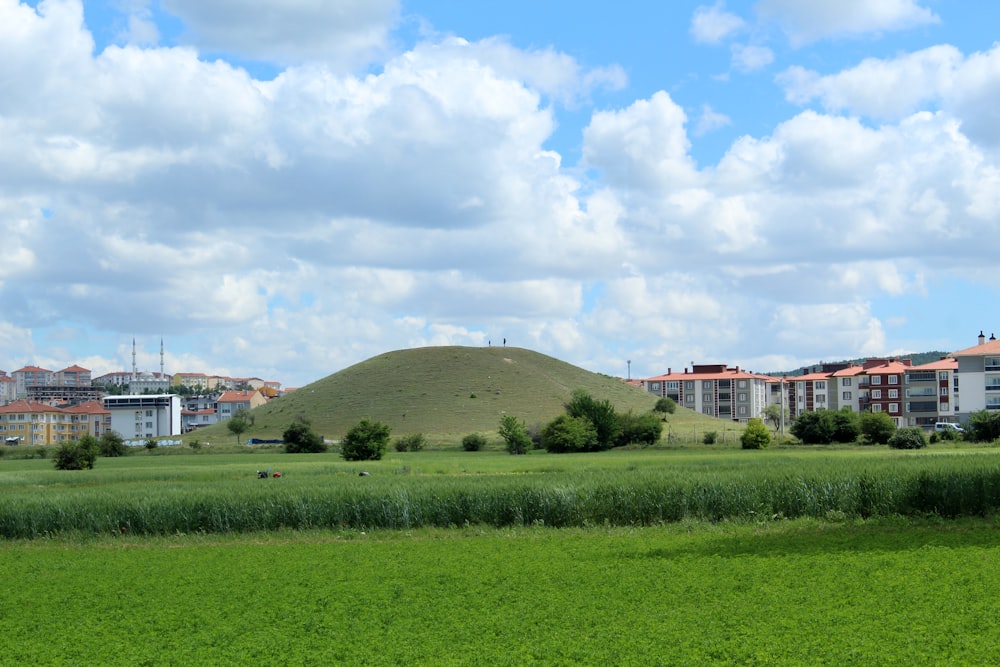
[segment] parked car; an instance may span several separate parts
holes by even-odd
[[[949,422],[936,422],[933,429],[937,432],[948,431],[953,431],[959,433],[964,433],[965,429],[961,427],[956,424]]]

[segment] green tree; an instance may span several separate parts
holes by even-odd
[[[668,397],[662,397],[657,400],[652,412],[662,415],[665,420],[667,414],[673,414],[676,412],[677,406],[676,402],[672,399]]]
[[[763,418],[768,422],[770,422],[775,430],[779,429],[782,423],[782,411],[784,411],[784,421],[786,424],[790,422],[788,409],[776,404],[770,404],[765,407],[762,412]]]
[[[867,442],[874,445],[882,445],[887,444],[892,435],[896,432],[897,428],[893,419],[887,414],[883,412],[865,412],[860,415],[860,426],[861,432]]]
[[[463,437],[461,443],[464,451],[479,451],[483,449],[487,446],[487,440],[484,435],[477,433],[472,433]]]
[[[594,399],[585,389],[577,389],[572,392],[571,400],[565,405],[566,413],[573,417],[582,417],[588,419],[593,425],[597,433],[597,450],[606,450],[614,446],[621,429],[618,416],[611,402],[607,399],[601,400]]]
[[[234,434],[236,438],[236,444],[240,445],[240,436],[249,429],[251,425],[251,421],[247,410],[241,408],[234,413],[226,422],[227,428],[230,432]]]
[[[584,417],[573,417],[564,413],[552,421],[542,430],[541,439],[542,446],[549,452],[554,453],[593,451],[597,445],[597,433],[592,423]]]
[[[282,438],[285,448],[286,453],[317,453],[327,451],[327,446],[322,437],[315,433],[308,424],[301,422],[294,422],[287,427],[282,434]]]
[[[913,426],[898,429],[888,440],[888,447],[896,449],[918,449],[927,446],[927,439],[923,430],[919,427]]]
[[[800,413],[792,423],[790,430],[791,434],[805,444],[828,444],[833,442],[833,434],[834,430],[831,415],[825,409],[820,411]]]
[[[531,439],[528,434],[523,420],[518,420],[514,415],[505,415],[501,418],[498,430],[500,437],[504,440],[506,449],[508,453],[517,455],[526,454],[531,449],[533,444]]]
[[[742,449],[761,449],[765,448],[770,444],[771,438],[769,431],[761,418],[751,418],[740,437]]]
[[[128,448],[125,444],[121,435],[113,431],[107,431],[101,437],[99,441],[99,454],[104,457],[117,457],[126,455],[128,452]]]
[[[422,432],[399,437],[394,444],[395,451],[404,452],[409,451],[414,452],[423,450],[426,444],[426,439]]]
[[[384,454],[390,440],[391,428],[385,424],[365,418],[348,431],[341,444],[341,454],[344,459],[349,461],[380,460]]]
[[[616,444],[620,446],[624,445],[637,444],[643,446],[651,446],[659,442],[663,431],[663,419],[652,412],[635,415],[630,412],[619,415],[620,432]]]
[[[1000,438],[1000,411],[981,410],[970,414],[967,431],[967,438],[976,442],[991,442]]]
[[[65,442],[59,446],[54,459],[54,467],[58,470],[77,470],[92,469],[99,452],[99,443],[92,435],[86,434],[78,440]]]
[[[833,428],[832,435],[833,442],[844,443],[852,443],[856,441],[861,433],[858,413],[852,411],[847,409],[843,409],[839,411],[829,411]]]

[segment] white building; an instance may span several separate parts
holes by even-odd
[[[126,439],[147,439],[181,434],[181,397],[174,394],[161,394],[159,395],[138,395],[108,396],[103,399],[105,409],[111,413],[111,430],[116,432]]]
[[[961,402],[956,411],[960,421],[967,421],[971,413],[983,410],[1000,410],[1000,341],[993,336],[987,341],[981,332],[978,345],[955,352],[952,356],[957,360],[958,385],[961,389]]]

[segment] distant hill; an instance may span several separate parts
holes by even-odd
[[[794,376],[806,374],[819,370],[822,364],[831,364],[844,363],[860,365],[872,358],[882,358],[880,357],[866,357],[834,362],[828,361],[801,367],[791,371],[777,372],[767,373],[774,376],[785,375]],[[911,360],[913,366],[917,366],[936,361],[951,354],[949,352],[933,351],[928,352],[913,353],[898,355],[892,355],[891,358],[907,359]]]
[[[646,412],[655,405],[655,397],[616,378],[591,372],[534,351],[510,347],[451,347],[414,348],[381,354],[308,385],[253,410],[254,427],[242,437],[277,437],[300,415],[309,421],[316,432],[328,438],[339,439],[362,418],[376,419],[390,425],[394,436],[421,432],[433,440],[457,442],[463,435],[473,432],[495,433],[502,414],[514,414],[529,425],[546,423],[561,413],[574,388],[583,388],[597,398],[610,400],[619,411]],[[197,432],[198,439],[213,441],[233,438],[223,423]]]

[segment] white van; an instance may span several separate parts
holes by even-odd
[[[953,431],[959,433],[963,433],[966,431],[964,429],[956,424],[949,422],[936,422],[934,428],[935,432],[949,431]]]

